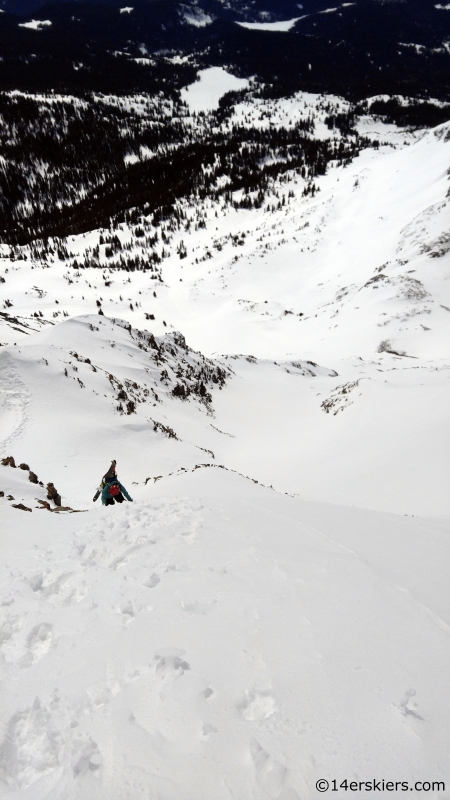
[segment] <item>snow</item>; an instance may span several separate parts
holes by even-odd
[[[184,12],[183,19],[189,24],[195,27],[204,27],[210,25],[215,20],[212,16],[203,12],[200,8],[193,7],[188,11]]]
[[[243,27],[252,30],[257,30],[277,32],[286,32],[290,31],[301,17],[297,17],[289,20],[270,22],[256,22],[252,23],[240,22],[235,23]]]
[[[399,46],[411,48],[415,49],[416,53],[418,54],[422,54],[427,48],[423,45],[413,43],[409,43],[399,42]]]
[[[181,91],[181,98],[188,106],[191,112],[206,112],[218,108],[220,99],[228,92],[241,90],[246,88],[249,84],[248,79],[241,79],[236,77],[220,67],[212,67],[198,72],[199,79],[195,82]]]
[[[6,510],[6,530],[21,526],[20,549],[12,535],[3,544],[3,669],[10,688],[1,707],[5,737],[0,751],[5,797],[50,798],[166,798],[300,798],[313,796],[318,778],[369,780],[386,776],[407,781],[445,780],[448,770],[448,692],[447,683],[449,614],[444,563],[448,532],[441,523],[309,503],[276,494],[236,475],[206,468],[134,489],[134,504],[70,515]]]
[[[450,319],[448,209],[449,125],[412,133],[366,117],[359,128],[381,145],[364,151],[348,166],[331,165],[313,197],[303,196],[304,182],[295,172],[274,185],[262,208],[238,209],[210,199],[181,207],[191,221],[189,230],[172,230],[160,273],[115,271],[96,230],[68,239],[66,248],[82,261],[87,249],[100,245],[99,266],[77,270],[54,254],[45,263],[24,248],[0,259],[3,295],[13,303],[1,311],[0,360],[1,457],[14,456],[17,468],[0,464],[1,559],[0,660],[4,690],[0,710],[0,779],[5,800],[229,800],[307,800],[316,796],[316,780],[409,780],[413,800],[424,794],[413,788],[416,781],[445,781],[449,771],[448,671],[450,616],[448,589],[449,502],[448,417]],[[325,115],[349,109],[343,98],[301,94],[275,101],[241,98],[227,124],[292,127],[314,115],[315,137],[338,138],[324,123]],[[105,508],[91,499],[112,458],[134,502]],[[207,86],[223,93],[235,87],[225,70],[202,71],[193,111],[215,107]],[[200,372],[210,399],[193,390],[185,400],[172,392],[180,380],[195,386]],[[47,481],[53,481],[67,510],[45,509]],[[145,114],[149,97],[103,98]],[[131,227],[123,224],[114,233],[137,254],[142,248]],[[183,116],[184,125],[201,125],[203,117]],[[175,251],[183,240],[187,253],[182,260]],[[194,229],[200,212],[206,227]],[[160,115],[176,113],[169,102]],[[221,389],[211,376],[224,375]],[[30,483],[30,468],[41,483]]]
[[[45,29],[46,27],[50,27],[53,23],[49,20],[34,20],[34,19],[30,21],[25,23],[19,23],[17,26],[37,31]]]
[[[140,160],[139,157],[135,154],[127,154],[124,159],[125,164],[132,164],[136,163]]]
[[[164,284],[154,283],[145,273],[133,273],[129,280],[121,273],[106,273],[112,283],[106,287],[98,269],[83,269],[78,277],[62,265],[50,269],[25,262],[10,262],[3,293],[15,299],[9,323],[5,317],[0,341],[19,343],[8,350],[13,353],[35,338],[29,333],[62,319],[62,311],[74,316],[96,311],[95,301],[102,296],[104,312],[160,334],[171,328],[183,331],[189,344],[209,355],[251,353],[259,358],[257,365],[228,359],[236,374],[215,400],[216,427],[233,435],[228,438],[171,411],[167,423],[184,439],[214,452],[218,461],[275,488],[318,502],[339,503],[402,514],[448,516],[448,444],[446,430],[449,364],[448,217],[448,125],[430,132],[410,134],[368,120],[364,133],[393,145],[365,151],[347,168],[333,168],[317,182],[321,190],[314,198],[302,198],[303,181],[294,180],[279,191],[294,190],[295,198],[279,211],[241,211],[207,208],[207,229],[177,232],[172,245],[173,254],[163,264]],[[269,112],[272,125],[306,116],[320,99],[303,96],[297,102],[285,100],[251,108],[243,103],[236,106],[236,118],[258,126],[269,122],[257,114]],[[299,378],[286,372],[294,364],[307,359],[337,372],[337,377]],[[98,231],[69,241],[69,247],[77,256],[98,243]],[[27,462],[33,438],[24,437],[22,457]],[[188,255],[181,262],[175,250],[182,238]],[[167,472],[186,464],[177,458],[167,463]],[[133,241],[128,228],[117,232],[124,242]],[[44,409],[53,390],[42,385]],[[45,315],[41,319],[30,316],[37,308]],[[154,321],[145,320],[144,311],[154,313]],[[229,236],[242,237],[238,246]],[[130,311],[130,300],[141,302]],[[203,259],[210,250],[215,257]]]

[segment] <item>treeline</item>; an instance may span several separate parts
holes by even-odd
[[[178,118],[168,119],[161,109],[157,98],[143,109],[144,114],[126,112],[123,106],[88,98],[45,99],[29,96],[0,94],[0,149],[3,159],[0,171],[0,231],[7,241],[15,241],[14,232],[39,230],[46,219],[46,224],[65,209],[73,207],[85,197],[123,172],[126,158],[139,158],[143,147],[150,151],[180,144],[186,137],[185,127]]]
[[[370,142],[355,136],[328,141],[313,139],[314,119],[301,120],[295,128],[217,127],[226,110],[222,108],[215,117],[200,120],[198,125],[187,124],[182,115],[162,115],[160,108],[143,108],[141,114],[106,102],[69,100],[44,103],[36,98],[0,95],[0,110],[4,123],[0,130],[0,139],[5,159],[0,175],[0,234],[3,241],[13,245],[24,245],[36,239],[67,236],[110,225],[111,219],[121,222],[127,209],[139,208],[154,216],[155,224],[171,215],[174,205],[181,200],[228,195],[240,190],[260,193],[250,202],[261,205],[268,179],[275,179],[289,170],[296,170],[307,182],[324,173],[330,160],[347,161]],[[145,160],[137,160],[144,145],[153,155]]]
[[[404,105],[396,98],[392,98],[388,100],[377,100],[370,104],[370,113],[374,115],[381,116],[383,120],[389,123],[401,126],[422,128],[423,127],[434,127],[450,120],[450,103],[439,105],[430,102],[413,100]],[[367,104],[359,106],[360,113],[367,113]]]

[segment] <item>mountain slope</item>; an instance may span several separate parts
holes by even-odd
[[[5,515],[12,528],[21,524],[20,557],[12,537],[4,542],[5,561],[15,577],[12,581],[4,564],[3,668],[11,689],[1,713],[5,735],[0,751],[5,797],[79,800],[153,797],[184,800],[237,797],[286,800],[315,797],[315,781],[394,779],[409,781],[413,798],[415,781],[445,781],[448,758],[444,681],[449,619],[442,575],[446,529],[436,523],[347,509],[304,504],[218,470],[198,471],[139,490],[133,505],[63,517],[36,510],[29,514],[11,509]]]
[[[55,243],[44,253],[34,246],[13,249],[3,261],[5,294],[15,300],[3,319],[2,341],[18,342],[3,352],[4,361],[15,365],[20,386],[28,384],[32,364],[40,364],[30,395],[41,400],[35,419],[46,418],[56,402],[63,403],[68,415],[90,398],[74,428],[46,423],[37,437],[30,431],[11,443],[11,454],[47,473],[55,459],[67,470],[68,453],[78,462],[79,504],[90,495],[104,466],[91,447],[92,427],[100,426],[102,451],[127,452],[125,468],[136,482],[212,460],[278,490],[318,501],[337,502],[400,513],[448,515],[447,405],[449,360],[448,236],[447,232],[449,140],[447,124],[425,134],[403,134],[368,118],[359,121],[362,131],[389,143],[365,150],[350,164],[331,160],[326,175],[314,177],[315,192],[297,170],[287,171],[268,183],[262,203],[255,192],[240,191],[177,204],[171,218],[159,220],[136,211],[112,232],[106,228]],[[197,409],[170,394],[163,404],[137,403],[132,392],[122,403],[135,402],[133,413],[118,418],[111,399],[118,396],[117,382],[147,383],[146,356],[131,342],[125,329],[109,327],[108,315],[126,319],[136,330],[149,329],[158,336],[169,330],[181,330],[194,347],[233,371],[222,391],[205,385],[212,398],[214,420],[203,403]],[[231,117],[251,127],[293,124],[316,113],[315,135],[335,137],[323,121],[328,113],[321,98],[302,95],[282,102],[244,101],[235,105]],[[115,375],[114,393],[104,374],[74,360],[71,351]],[[51,326],[67,316],[90,313],[104,312],[83,321]],[[44,332],[31,336],[18,323],[38,325],[47,322]],[[173,430],[181,441],[167,440],[157,422]],[[117,371],[105,357],[107,352],[118,354]],[[62,347],[64,353],[54,365],[53,351]],[[158,393],[159,377],[146,390]],[[41,461],[44,441],[48,449],[48,462]],[[105,335],[89,332],[89,324],[105,331]],[[69,484],[63,482],[61,492],[69,497]],[[129,370],[131,352],[138,371]],[[75,379],[67,382],[65,367]],[[328,369],[320,372],[309,361]],[[55,385],[49,379],[56,366]]]
[[[0,500],[2,556],[0,563],[0,670],[0,783],[5,800],[310,800],[325,788],[341,797],[378,790],[444,799],[448,766],[448,635],[450,626],[446,563],[449,533],[448,389],[449,363],[449,124],[417,131],[446,119],[447,16],[441,4],[360,2],[340,5],[205,0],[198,4],[171,2],[53,4],[27,15],[0,13],[1,86],[42,87],[46,93],[7,92],[0,97],[1,209],[0,281],[4,299],[0,319]],[[132,501],[105,507],[92,497],[112,458]],[[343,96],[296,91],[339,87]],[[73,87],[74,95],[51,93],[53,87]]]

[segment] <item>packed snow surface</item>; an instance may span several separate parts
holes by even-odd
[[[4,737],[0,755],[5,798],[101,800],[248,798],[289,800],[316,797],[315,783],[319,778],[365,780],[376,778],[444,781],[449,774],[448,667],[449,613],[445,563],[448,532],[441,522],[308,503],[277,494],[237,475],[210,467],[139,487],[128,486],[135,501],[123,507],[89,509],[88,513],[62,516],[34,509],[31,514],[8,508],[3,545],[3,673],[9,687],[2,709]]]
[[[241,90],[248,86],[248,80],[238,78],[229,73],[221,67],[213,67],[200,71],[198,74],[199,79],[195,82],[181,91],[182,100],[187,104],[191,112],[206,112],[218,108],[219,101],[227,92]]]

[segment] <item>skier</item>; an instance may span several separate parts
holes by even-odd
[[[103,505],[114,505],[114,502],[122,503],[125,498],[132,503],[132,498],[131,498],[123,485],[119,482],[117,478],[114,479],[104,485],[101,497]]]
[[[101,484],[93,499],[94,503],[101,494],[102,504],[105,505],[114,505],[114,501],[122,503],[125,497],[128,501],[132,502],[132,498],[131,498],[123,485],[118,481],[116,469],[116,461],[113,460],[109,469],[105,475],[103,476]]]
[[[93,502],[96,502],[103,490],[106,484],[116,478],[117,478],[116,467],[116,460],[112,460],[111,465],[109,469],[102,479],[100,485],[95,494],[93,498]]]

